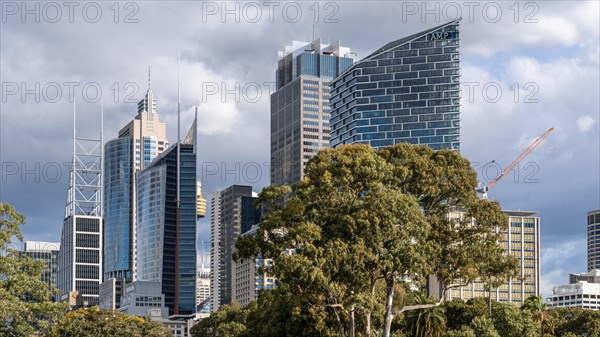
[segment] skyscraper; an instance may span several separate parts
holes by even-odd
[[[150,164],[153,159],[168,147],[165,123],[161,122],[156,107],[156,100],[152,92],[149,73],[149,80],[147,93],[138,104],[138,111],[136,117],[120,130],[117,138],[108,142],[105,147],[104,204],[104,238],[105,242],[104,257],[104,282],[112,278],[135,280],[136,224],[137,215],[136,210],[136,172]]]
[[[276,90],[271,96],[271,184],[278,185],[291,185],[301,180],[306,162],[319,150],[329,146],[330,132],[329,120],[330,116],[329,99],[329,89],[330,81],[346,70],[352,63],[350,49],[339,46],[339,41],[328,45],[322,44],[319,39],[312,42],[302,42],[294,41],[292,46],[286,46],[284,51],[280,52],[276,77]]]
[[[588,212],[587,217],[588,244],[587,245],[588,267],[588,271],[591,271],[595,269],[600,269],[600,209]]]
[[[499,243],[499,245],[519,260],[519,273],[517,279],[510,279],[501,286],[496,289],[492,289],[492,299],[501,302],[505,302],[522,304],[525,299],[533,295],[540,296],[540,218],[535,216],[536,212],[520,211],[509,211],[505,210],[503,211],[508,217],[508,227]],[[450,300],[454,298],[459,298],[465,300],[476,297],[484,297],[488,295],[484,288],[484,283],[477,281],[464,287],[454,288],[446,293],[446,299]],[[456,212],[449,215],[453,218],[462,216],[461,213]]]
[[[73,153],[65,213],[59,252],[57,286],[61,293],[60,300],[65,302],[75,298],[85,306],[98,304],[99,296],[99,286],[102,281],[102,214],[101,195],[102,191],[103,117],[101,117],[99,138],[91,137],[82,137],[77,135],[75,109],[73,115]]]
[[[254,204],[257,194],[253,192],[251,186],[233,185],[222,191],[213,193],[211,207],[213,211],[211,218],[211,244],[212,248],[211,267],[211,280],[212,284],[211,301],[211,311],[217,311],[220,305],[232,302],[232,271],[233,265],[232,256],[237,238],[244,230],[248,230],[260,220],[260,211],[255,208]]]
[[[331,83],[331,147],[337,147],[344,144],[361,143],[368,144],[375,148],[379,148],[403,142],[414,144],[425,144],[434,149],[460,149],[459,58],[459,19],[428,30],[388,43],[360,61],[355,63]]]
[[[24,244],[24,248],[21,253],[28,256],[34,260],[41,260],[46,263],[46,267],[42,276],[42,280],[47,283],[48,287],[52,288],[57,286],[58,264],[58,259],[60,248],[60,243],[56,242],[49,242],[27,241]]]
[[[136,193],[137,197],[137,281],[160,282],[161,292],[165,297],[165,304],[169,309],[169,315],[188,315],[196,312],[196,209],[196,119],[185,140],[170,147],[137,173]]]

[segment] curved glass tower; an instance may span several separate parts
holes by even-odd
[[[104,187],[104,265],[105,279],[116,278],[131,278],[132,262],[132,243],[130,239],[132,235],[131,226],[133,214],[131,201],[132,195],[132,167],[131,149],[132,145],[131,138],[118,138],[108,142],[105,146],[104,166],[105,168]]]
[[[359,143],[368,144],[375,148],[390,146],[399,143],[424,144],[436,150],[443,149],[460,150],[460,130],[459,19],[442,25],[389,43],[350,67],[331,83],[331,146],[336,147],[346,144]]]

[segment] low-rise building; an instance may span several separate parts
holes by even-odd
[[[566,285],[557,286],[553,288],[553,295],[549,296],[546,301],[550,307],[572,307],[596,310],[600,309],[600,283],[589,283],[585,281],[579,281],[578,283]]]

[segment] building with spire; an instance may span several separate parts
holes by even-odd
[[[75,306],[90,306],[98,304],[99,298],[99,286],[102,281],[102,256],[103,242],[102,201],[102,161],[103,137],[102,133],[103,123],[101,112],[100,133],[98,137],[83,137],[77,134],[75,107],[73,113],[73,153],[65,213],[58,259],[58,266],[57,287],[61,292],[60,301],[65,301]]]
[[[271,185],[291,185],[300,181],[303,175],[304,167],[310,158],[321,149],[329,146],[330,134],[329,118],[330,118],[329,96],[330,81],[346,70],[353,62],[349,48],[342,47],[338,41],[329,45],[324,44],[318,39],[311,42],[304,42],[294,41],[292,46],[286,46],[284,50],[279,52],[279,59],[276,74],[276,90],[271,96]]]
[[[150,68],[148,78],[148,90],[137,106],[137,115],[118,132],[118,137],[106,143],[104,154],[104,225],[103,282],[100,288],[101,308],[119,309],[125,285],[136,280],[135,270],[136,236],[136,172],[142,169],[167,148],[169,143],[166,138],[166,125],[162,122],[156,108],[156,100],[151,87]]]
[[[156,100],[152,91],[149,70],[148,89],[145,96],[139,102],[137,108],[137,115],[119,131],[118,138],[108,141],[105,148],[104,203],[104,236],[105,240],[104,267],[104,280],[107,281],[113,278],[131,281],[136,279],[135,273],[136,217],[136,172],[142,169],[167,148],[168,144],[166,137],[166,124],[160,121],[160,116],[156,109]]]
[[[159,155],[136,174],[137,226],[136,234],[137,248],[137,280],[144,282],[158,282],[170,315],[189,315],[196,312],[196,273],[197,263],[196,230],[197,209],[196,194],[196,118],[189,132],[182,142],[177,142]]]

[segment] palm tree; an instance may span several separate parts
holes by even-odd
[[[544,335],[544,329],[548,330],[550,333],[554,333],[554,321],[552,316],[547,310],[547,304],[542,302],[542,296],[529,296],[525,301],[521,309],[529,311],[531,314],[532,319],[540,324],[540,336],[543,337]]]
[[[406,315],[406,321],[407,325],[410,330],[411,336],[416,337],[441,337],[445,330],[446,326],[446,320],[443,309],[440,307],[433,307],[429,308],[409,311]],[[424,292],[417,292],[415,295],[415,304],[425,304],[432,303],[432,299]]]

